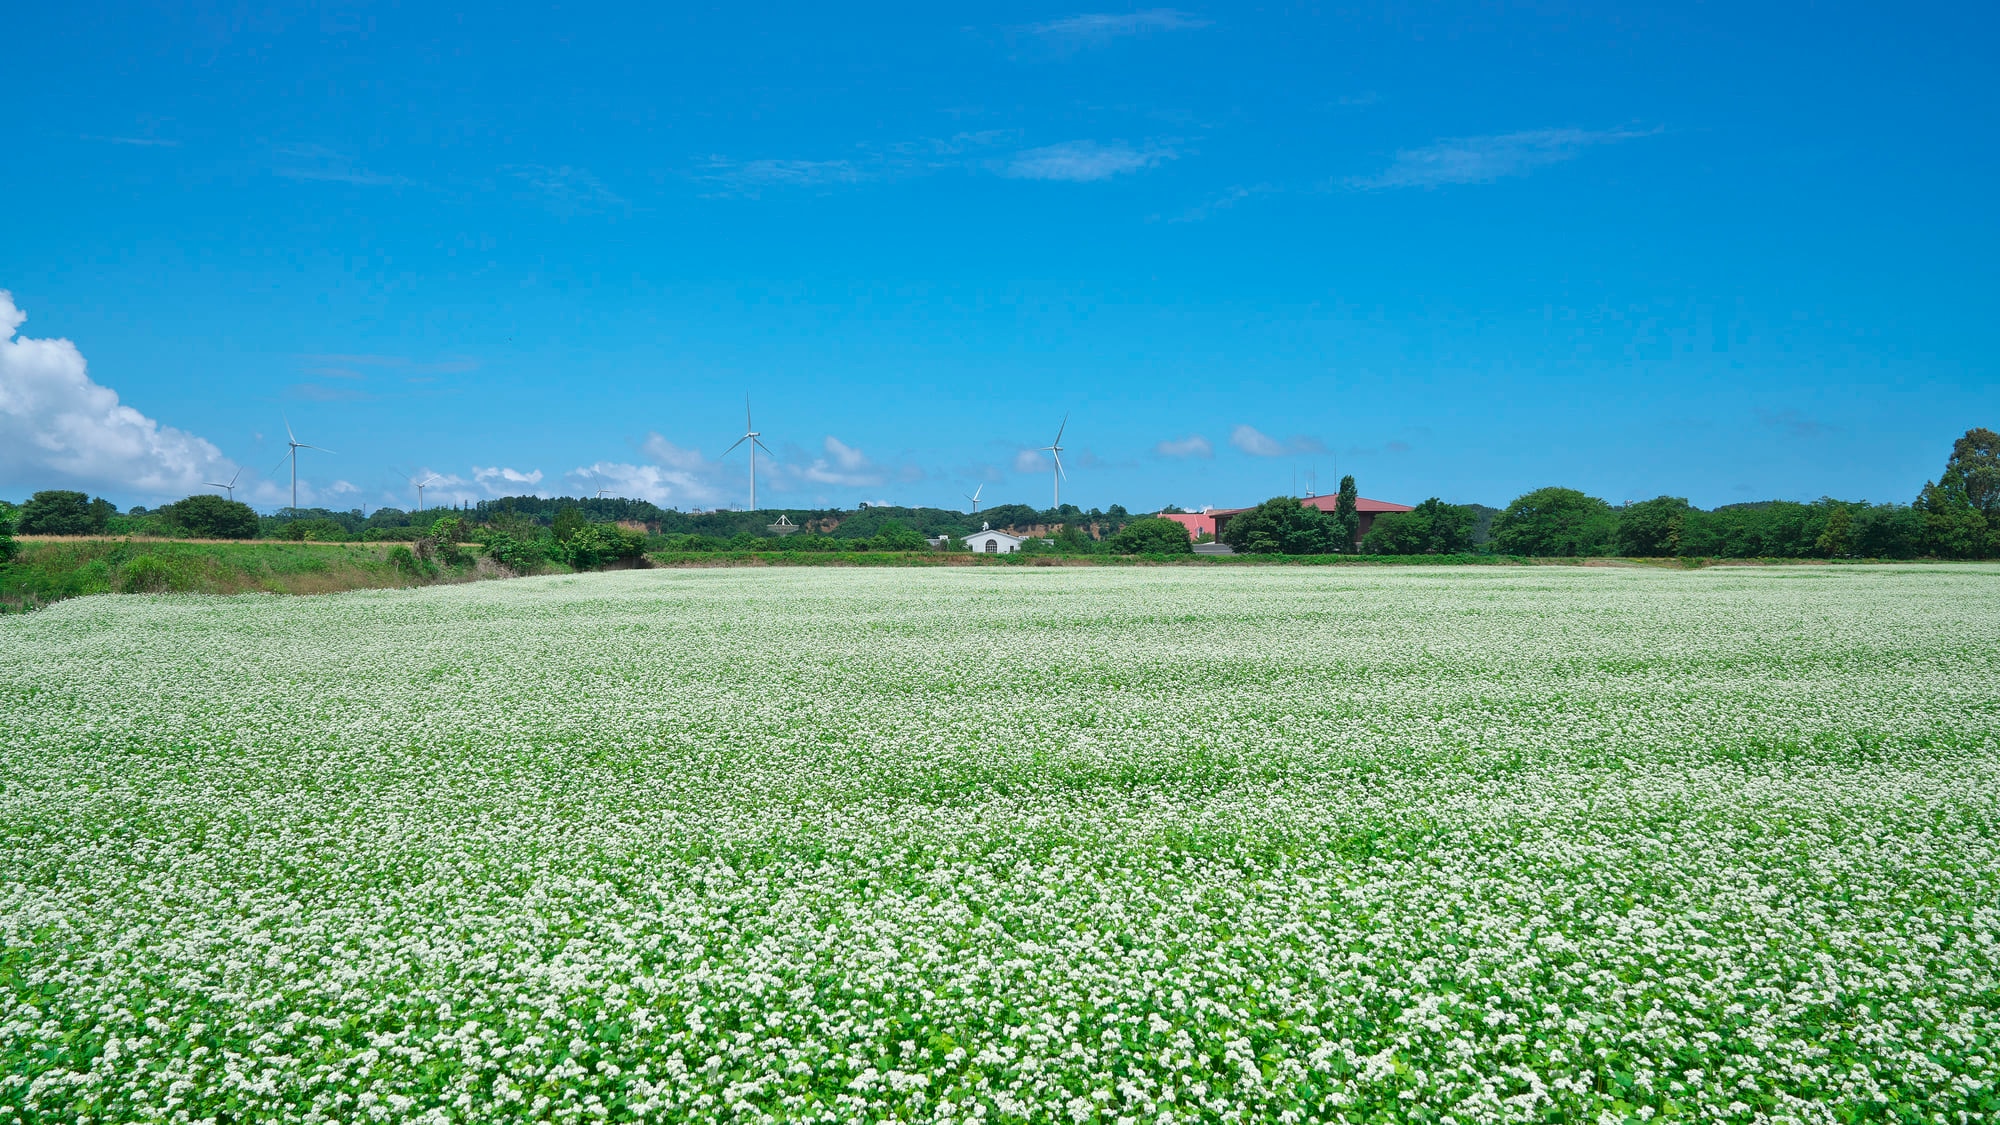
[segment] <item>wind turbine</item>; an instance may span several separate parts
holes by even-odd
[[[975,488],[975,493],[971,494],[961,494],[971,501],[973,514],[977,514],[979,509],[979,499],[980,495],[983,491],[983,483]]]
[[[608,488],[601,488],[596,491],[596,498],[603,498],[608,493],[615,491]]]
[[[228,492],[228,497],[233,503],[233,487],[240,475],[241,471],[240,465],[233,475],[231,481],[226,483],[216,482],[205,482],[208,486],[224,488]]]
[[[423,489],[440,478],[440,474],[432,474],[419,482],[412,475],[412,482],[418,494],[419,503],[417,511],[420,513],[424,510]]]
[[[313,449],[324,452],[335,453],[331,450],[298,442],[289,424],[288,419],[284,419],[288,437],[288,457],[291,462],[291,479],[292,483],[291,494],[292,501],[291,508],[295,513],[297,509],[297,454],[300,449]]]
[[[748,396],[746,394],[746,432],[722,454],[724,458],[737,447],[749,442],[750,486],[750,510],[757,511],[756,492],[756,451],[760,446],[768,453],[772,452],[761,442],[759,432],[754,429]]]
[[[1060,442],[1062,434],[1066,428],[1067,414],[1064,419],[1052,444],[1047,447],[1040,447],[1041,451],[1051,452],[1054,462],[1052,481],[1054,489],[1055,508],[1060,509],[1060,483],[1066,476],[1060,458],[1061,447]]]

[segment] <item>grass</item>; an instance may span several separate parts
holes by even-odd
[[[19,550],[12,564],[0,567],[0,612],[22,612],[73,597],[102,593],[319,594],[348,590],[408,586],[420,583],[388,560],[394,543],[326,543],[271,541],[120,539],[50,537],[18,539]]]

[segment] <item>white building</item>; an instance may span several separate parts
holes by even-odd
[[[1027,539],[1009,533],[990,529],[990,525],[982,524],[982,531],[965,536],[964,540],[969,550],[975,553],[999,554],[1016,552]]]

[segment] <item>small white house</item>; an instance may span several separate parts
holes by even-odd
[[[1002,531],[992,530],[989,525],[983,523],[981,531],[965,536],[964,540],[969,550],[975,553],[999,554],[1016,552],[1027,539]]]

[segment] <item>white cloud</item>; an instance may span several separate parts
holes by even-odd
[[[816,458],[804,468],[787,464],[774,465],[774,484],[781,488],[808,482],[845,487],[876,487],[889,480],[889,472],[869,459],[860,449],[847,445],[832,435],[827,435],[822,443],[826,456]],[[902,479],[908,479],[906,471]]]
[[[1258,430],[1246,424],[1240,424],[1233,428],[1230,439],[1231,444],[1236,448],[1253,456],[1274,457],[1283,455],[1286,451],[1279,442]]]
[[[1212,458],[1213,450],[1209,441],[1200,434],[1192,434],[1180,439],[1161,440],[1155,447],[1155,453],[1161,456],[1173,458],[1187,458],[1191,457]]]
[[[121,403],[116,392],[91,380],[79,349],[68,339],[34,339],[14,334],[26,318],[9,292],[0,289],[0,480],[16,488],[38,489],[65,484],[151,498],[177,497],[203,490],[205,480],[229,480],[236,467],[212,443],[196,435],[162,424]]]
[[[1208,26],[1211,21],[1175,9],[1158,8],[1124,13],[1086,13],[1028,26],[1024,31],[1074,47],[1100,44],[1118,38],[1158,31],[1193,29]]]
[[[540,469],[524,472],[503,466],[481,467],[474,465],[473,470],[473,480],[494,496],[502,495],[539,494],[536,487],[543,481],[543,474]]]
[[[1052,463],[1047,459],[1042,457],[1040,451],[1023,449],[1017,452],[1014,458],[1014,471],[1018,473],[1037,473],[1052,470]]]
[[[335,481],[330,487],[330,492],[335,495],[344,495],[361,491],[359,487],[348,481],[341,479]]]
[[[711,505],[725,494],[719,479],[724,470],[723,464],[707,460],[698,450],[683,449],[656,432],[648,435],[641,448],[654,464],[636,464],[602,461],[569,470],[564,476],[569,486],[584,494],[594,494],[599,487],[609,489],[614,496],[643,499],[662,506]]]
[[[1391,166],[1380,174],[1350,181],[1352,186],[1367,188],[1430,187],[1448,184],[1490,182],[1575,158],[1587,148],[1655,134],[1658,130],[1613,129],[1596,131],[1568,128],[1533,130],[1489,136],[1444,139],[1426,147],[1400,151]]]
[[[762,189],[815,187],[833,184],[853,184],[872,178],[875,173],[850,160],[769,159],[737,160],[720,156],[711,156],[699,175],[700,179],[720,186],[724,192],[754,196]]]
[[[586,169],[567,166],[519,165],[505,169],[539,196],[552,211],[565,215],[597,211],[622,205],[627,202]]]
[[[351,158],[336,150],[321,145],[303,144],[282,146],[275,150],[274,172],[281,177],[304,181],[339,182],[362,186],[406,186],[412,182],[404,176],[378,173],[354,163]]]
[[[1001,175],[1011,178],[1074,182],[1090,182],[1149,168],[1176,155],[1172,150],[1163,148],[1136,149],[1122,142],[1103,144],[1087,140],[1077,140],[1023,151],[1016,154],[998,169]]]

